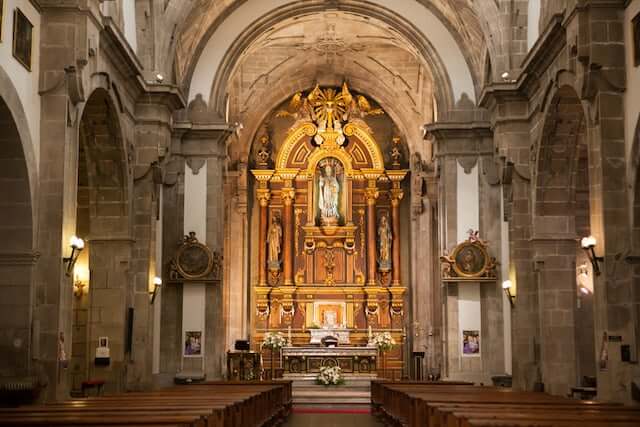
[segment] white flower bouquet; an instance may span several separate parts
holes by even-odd
[[[317,385],[318,384],[327,386],[332,385],[340,385],[344,383],[344,379],[342,373],[342,369],[337,366],[328,367],[330,366],[326,366],[321,368],[316,380]]]
[[[267,332],[264,337],[264,340],[262,344],[262,348],[268,348],[272,350],[276,350],[286,346],[287,342],[283,334],[279,332]]]
[[[390,332],[383,332],[379,333],[376,333],[371,340],[370,344],[376,346],[380,352],[385,352],[390,351],[396,343]]]

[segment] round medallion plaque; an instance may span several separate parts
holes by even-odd
[[[481,245],[474,242],[467,241],[462,243],[456,247],[452,256],[455,261],[453,268],[458,275],[462,277],[476,277],[481,276],[486,272],[490,265],[490,259],[485,248]]]
[[[201,243],[190,233],[190,235],[179,249],[176,255],[176,267],[181,276],[187,279],[197,279],[205,277],[211,272],[213,265],[213,255],[209,248]]]

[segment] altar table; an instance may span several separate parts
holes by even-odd
[[[306,346],[304,347],[283,347],[282,353],[284,372],[294,374],[301,374],[318,373],[321,367],[328,366],[339,366],[345,374],[371,374],[376,372],[377,360],[378,352],[376,347],[364,346],[340,346],[331,348]]]

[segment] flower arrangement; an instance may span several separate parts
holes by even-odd
[[[344,378],[342,374],[342,369],[337,366],[326,366],[321,368],[316,380],[317,385],[318,384],[327,386],[332,385],[340,385],[344,383]]]
[[[272,350],[276,350],[286,346],[287,342],[283,334],[279,332],[267,332],[264,337],[264,340],[262,344],[262,348],[268,348]]]
[[[376,346],[380,352],[385,352],[390,351],[396,343],[392,336],[389,332],[382,332],[380,333],[376,333],[371,340],[370,344]]]

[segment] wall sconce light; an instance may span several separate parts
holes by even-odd
[[[150,290],[149,292],[151,299],[151,304],[153,304],[155,300],[156,294],[162,285],[162,280],[161,278],[156,276],[153,280],[153,286],[154,284],[153,290]]]
[[[68,257],[64,257],[62,262],[66,264],[66,268],[65,275],[70,276],[76,262],[81,252],[84,248],[84,243],[83,239],[79,238],[75,235],[70,238],[70,245],[72,249],[71,255]]]
[[[502,287],[509,300],[510,304],[512,308],[514,307],[515,295],[511,294],[511,289],[513,285],[511,281],[512,280],[506,280],[502,283]]]
[[[597,257],[595,254],[594,247],[596,246],[597,242],[595,237],[590,235],[581,239],[581,247],[586,253],[592,265],[594,274],[599,276],[600,274],[599,262],[605,261],[603,257]]]

